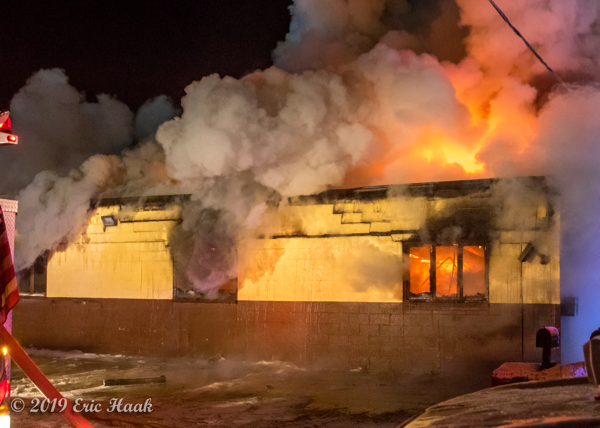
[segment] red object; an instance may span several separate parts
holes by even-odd
[[[2,323],[0,327],[0,342],[7,347],[11,357],[48,400],[54,400],[58,401],[64,398],[56,388],[49,381],[4,326],[8,313],[19,301],[19,297],[17,285],[3,212],[0,206],[0,291],[2,303]],[[75,428],[93,428],[91,424],[81,415],[73,410],[72,404],[66,399],[67,405],[62,414]],[[6,372],[1,379],[5,397],[8,392],[8,385],[6,381]]]
[[[19,299],[18,287],[13,265],[7,231],[3,213],[0,206],[0,291],[1,301],[2,323],[4,323],[10,310],[18,303]]]
[[[58,401],[65,398],[51,383],[40,370],[10,333],[6,329],[4,325],[0,325],[0,340],[6,346],[13,361],[16,362],[23,371],[36,386],[41,393],[49,400],[54,400]],[[76,428],[94,428],[81,414],[74,411],[71,402],[67,400],[67,405],[65,409],[61,414]]]
[[[0,128],[2,131],[10,133],[11,132],[11,121],[9,116],[4,122],[0,123]]]
[[[9,396],[10,389],[9,387],[5,365],[6,364],[4,358],[0,359],[0,364],[2,364],[2,375],[0,378],[0,401],[2,401]]]
[[[7,139],[10,141],[15,142],[17,141],[17,137],[13,135],[9,135],[8,137],[7,135]]]

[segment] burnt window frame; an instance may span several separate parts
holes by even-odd
[[[205,303],[230,303],[237,304],[238,300],[238,293],[239,289],[238,284],[238,277],[228,281],[235,285],[233,293],[223,286],[217,290],[217,297],[212,298],[208,298],[204,293],[182,288],[177,285],[177,280],[174,271],[173,273],[173,301],[178,302]]]
[[[419,241],[405,241],[403,244],[403,254],[410,255],[410,249],[414,247],[423,247],[431,244],[430,259],[430,288],[428,293],[422,293],[419,295],[412,294],[410,290],[410,266],[404,270],[403,287],[403,301],[410,302],[485,302],[489,301],[489,270],[490,248],[489,242],[462,242],[450,244],[439,244],[431,242],[426,243]],[[484,268],[485,294],[483,297],[477,296],[464,296],[463,289],[463,248],[467,246],[481,246],[484,250]],[[457,245],[457,297],[445,296],[436,296],[437,285],[436,280],[436,247],[445,247]]]
[[[47,294],[47,270],[48,262],[51,258],[53,254],[53,251],[46,251],[37,257],[33,265],[16,273],[19,294],[25,297],[41,297],[45,298]]]
[[[205,293],[192,289],[187,281],[180,281],[182,274],[181,266],[177,263],[177,259],[171,252],[172,270],[172,301],[180,303],[214,303],[237,304],[238,300],[239,283],[237,277],[230,280],[224,284],[217,290],[216,297],[209,298]],[[230,283],[231,287],[226,287]]]

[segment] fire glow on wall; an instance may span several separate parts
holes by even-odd
[[[208,294],[192,282],[180,283],[173,236],[180,227],[181,208],[188,203],[185,197],[156,197],[146,203],[131,199],[99,201],[86,232],[64,251],[54,253],[48,264],[47,295],[67,313],[86,309],[72,304],[72,297],[89,301],[92,307],[102,306],[111,316],[85,316],[89,327],[79,327],[78,346],[105,351],[125,352],[127,346],[102,335],[110,330],[108,323],[129,324],[119,313],[131,314],[138,325],[148,325],[148,336],[163,330],[169,337],[164,346],[135,343],[137,351],[147,353],[207,354],[217,349],[239,355],[286,359],[309,364],[318,362],[349,367],[361,361],[372,368],[430,372],[472,368],[473,362],[487,367],[509,360],[537,360],[537,348],[522,338],[534,338],[540,323],[560,326],[560,275],[559,214],[552,208],[552,197],[542,177],[507,180],[477,180],[338,190],[290,199],[288,204],[271,208],[266,221],[238,246],[238,276],[233,294]],[[35,345],[46,346],[40,334],[28,329],[48,298],[39,297],[23,320],[21,334]],[[104,228],[99,218],[110,214],[119,220],[114,227]],[[522,262],[519,256],[528,245],[537,248]],[[214,330],[220,334],[207,344],[202,335]],[[95,278],[111,279],[96,283],[88,279],[92,271]],[[154,320],[163,319],[162,310],[167,324],[157,327]],[[190,336],[196,328],[187,322],[206,326]],[[560,361],[559,349],[552,357]]]

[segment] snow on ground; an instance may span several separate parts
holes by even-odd
[[[386,374],[372,374],[361,371],[341,371],[305,369],[286,362],[246,362],[233,359],[216,359],[215,363],[203,359],[181,358],[164,359],[29,349],[29,354],[60,391],[71,400],[80,398],[88,403],[101,404],[103,412],[84,414],[97,427],[115,426],[128,427],[178,428],[197,427],[259,428],[346,427],[394,427],[433,404],[489,385],[489,379],[466,380],[437,375],[413,376]],[[58,414],[30,412],[32,400],[40,395],[33,384],[13,365],[12,399],[23,399],[27,406],[22,413],[11,412],[12,427],[34,428],[68,427],[68,423]],[[144,403],[149,397],[153,407],[152,413],[106,412],[112,398],[121,399],[123,404]],[[102,386],[105,379],[158,377],[165,374],[167,382],[162,383],[122,386]]]

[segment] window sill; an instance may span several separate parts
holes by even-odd
[[[409,298],[405,300],[405,303],[427,303],[448,304],[455,303],[459,304],[472,303],[477,304],[484,303],[488,303],[488,298],[465,298],[461,299],[457,298],[439,298],[432,299],[434,298]]]
[[[198,303],[219,304],[237,304],[237,299],[210,299],[200,298],[176,297],[171,300],[175,303]]]
[[[25,293],[19,292],[19,297],[22,298],[30,299],[33,298],[47,298],[47,297],[46,293]]]

